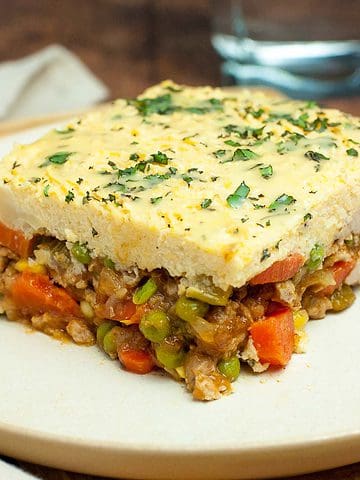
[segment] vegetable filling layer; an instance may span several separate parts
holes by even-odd
[[[65,243],[49,237],[28,238],[0,224],[0,310],[11,320],[24,322],[43,332],[61,339],[70,337],[75,343],[86,345],[98,344],[111,359],[118,359],[126,370],[143,375],[155,369],[162,369],[178,380],[184,380],[195,399],[204,400],[216,399],[232,390],[231,383],[239,377],[242,364],[246,363],[256,372],[261,372],[270,367],[284,367],[289,361],[293,352],[304,352],[306,337],[304,329],[309,318],[316,319],[323,318],[327,310],[340,311],[350,306],[354,300],[352,288],[344,282],[356,264],[359,250],[359,240],[356,235],[334,244],[330,252],[324,252],[322,245],[315,245],[308,260],[296,253],[272,265],[241,288],[222,290],[214,286],[209,278],[200,278],[198,284],[189,285],[185,278],[171,278],[165,270],[145,271],[118,271],[110,258],[93,259],[86,245]]]

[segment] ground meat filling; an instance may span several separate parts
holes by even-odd
[[[343,242],[337,242],[325,259],[315,255],[301,267],[292,278],[275,282],[249,285],[224,292],[204,281],[201,287],[184,287],[183,279],[171,278],[164,269],[148,272],[135,269],[129,272],[118,271],[111,259],[92,259],[85,245],[62,243],[56,239],[41,237],[29,258],[21,258],[8,248],[0,247],[0,313],[6,313],[9,320],[20,321],[57,338],[71,338],[76,344],[87,345],[98,344],[111,359],[119,359],[124,368],[135,373],[146,373],[156,368],[163,369],[178,380],[183,380],[196,399],[203,400],[216,399],[232,390],[231,384],[240,374],[240,361],[248,364],[257,373],[271,366],[285,366],[292,353],[304,351],[306,336],[304,329],[307,320],[323,318],[328,310],[340,311],[352,304],[354,297],[352,289],[343,282],[358,261],[359,237],[352,237]]]

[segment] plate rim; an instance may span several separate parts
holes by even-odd
[[[269,463],[273,461],[270,474],[272,478],[283,476],[304,474],[338,467],[360,461],[360,431],[329,436],[320,436],[316,439],[285,444],[263,445],[241,448],[172,449],[160,450],[151,447],[122,445],[121,442],[102,442],[100,446],[96,441],[48,433],[24,427],[18,428],[4,422],[0,422],[0,448],[4,454],[26,461],[85,474],[101,475],[106,477],[136,479],[211,480],[219,479],[226,480],[257,478],[269,478]],[[59,452],[64,449],[72,453],[59,457]],[[174,470],[174,465],[180,466],[179,470]],[[143,458],[139,463],[139,453]]]

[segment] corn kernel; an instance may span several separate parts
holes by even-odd
[[[296,311],[293,314],[294,326],[296,331],[301,330],[303,330],[309,319],[309,317],[307,311],[303,309]]]
[[[32,273],[41,274],[46,274],[47,272],[46,267],[43,265],[39,264],[35,262],[29,262],[28,260],[24,259],[20,259],[15,265],[15,269],[20,272],[28,271]]]
[[[185,137],[184,139],[183,137],[183,142],[187,144],[192,146],[196,146],[196,142],[192,139],[189,137]]]
[[[25,259],[20,259],[15,265],[15,269],[19,272],[23,272],[28,269],[28,261]]]

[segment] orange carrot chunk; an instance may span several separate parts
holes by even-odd
[[[126,369],[131,372],[139,374],[144,374],[148,373],[153,370],[155,365],[151,356],[148,352],[141,350],[128,349],[124,350],[119,349],[118,353],[119,359]]]
[[[114,320],[121,321],[130,319],[136,312],[136,307],[134,303],[130,300],[126,300],[124,301],[120,301],[115,304],[114,308],[114,312],[112,318]]]
[[[34,237],[30,238],[26,238],[21,231],[13,230],[0,223],[0,245],[7,248],[21,257],[25,258],[29,256],[33,249],[34,241]]]
[[[297,253],[295,253],[290,255],[286,258],[282,260],[274,262],[271,266],[264,271],[254,277],[250,281],[250,285],[259,285],[268,283],[279,282],[287,280],[293,277],[298,271],[304,263],[304,257]]]
[[[335,263],[330,269],[334,277],[335,285],[330,285],[326,287],[319,292],[318,293],[322,295],[331,295],[341,284],[346,278],[353,269],[357,261],[353,260],[348,262],[343,261],[339,261]]]
[[[11,295],[17,307],[26,308],[30,311],[36,313],[52,312],[67,315],[81,317],[81,311],[79,306],[75,300],[69,295],[65,289],[54,285],[47,275],[31,273],[27,270],[17,276],[12,286]]]
[[[293,317],[291,309],[285,307],[270,316],[256,322],[249,328],[250,334],[259,357],[261,363],[269,363],[274,366],[285,366],[290,360],[294,347],[294,328]]]

